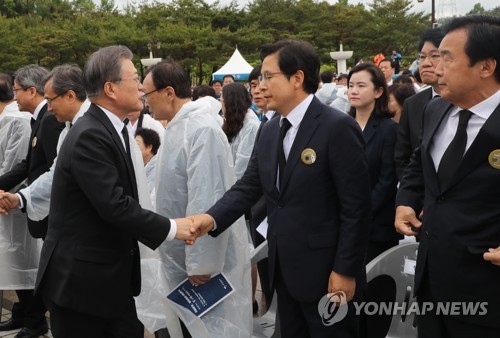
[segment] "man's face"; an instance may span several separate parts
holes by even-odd
[[[437,48],[432,42],[427,41],[424,44],[420,52],[420,56],[425,56],[427,57],[419,62],[419,72],[423,83],[433,86],[437,84],[438,78],[435,72],[436,67],[440,62],[438,46]]]
[[[261,72],[263,78],[260,84],[260,88],[267,102],[267,109],[276,111],[286,116],[295,106],[295,91],[291,80],[284,74],[282,72],[278,64],[278,54],[276,53],[267,56],[263,61]]]
[[[250,89],[252,97],[252,99],[255,105],[260,109],[266,110],[267,105],[262,92],[259,86],[259,80],[257,79],[253,79],[250,83]]]
[[[223,80],[223,86],[228,85],[226,84],[234,83],[234,82],[233,78],[229,77],[225,77]]]
[[[69,100],[65,92],[60,95],[56,94],[52,87],[53,82],[52,79],[46,83],[44,88],[45,94],[45,98],[47,101],[47,110],[52,112],[56,118],[58,122],[71,122],[74,116],[72,112],[71,106]]]
[[[222,86],[219,82],[215,82],[214,84],[213,82],[212,88],[215,90],[216,94],[220,94],[222,90]]]
[[[143,158],[144,164],[146,164],[148,159],[150,158],[152,154],[151,152],[152,146],[146,147],[143,140],[142,136],[138,135],[135,137],[136,143],[137,143],[140,150]]]
[[[379,67],[382,71],[386,80],[386,82],[390,82],[391,79],[394,74],[394,70],[391,66],[391,65],[390,61],[382,61],[379,63]]]
[[[144,80],[143,83],[144,88],[143,89],[145,93],[149,93],[146,99],[150,111],[156,120],[166,120],[170,121],[176,113],[172,114],[171,109],[166,100],[167,96],[166,89],[156,90],[155,92],[155,88],[152,77],[152,73],[149,73]]]
[[[480,75],[481,67],[481,62],[477,62],[474,66],[470,66],[470,60],[465,51],[465,45],[468,40],[466,29],[457,29],[447,34],[443,39],[439,47],[441,59],[436,68],[436,74],[438,77],[438,84],[440,91],[440,95],[452,103],[462,108],[467,109],[471,107],[471,103],[477,102],[478,88],[482,81]]]
[[[14,81],[13,92],[14,90],[14,98],[17,102],[20,111],[27,111],[33,114],[36,107],[32,107],[33,105],[31,104],[33,99],[33,91],[37,92],[35,91],[37,90],[33,87],[27,88],[26,90],[21,87],[17,82],[18,81]]]
[[[121,77],[121,81],[117,82],[118,88],[116,91],[116,102],[124,112],[128,113],[142,110],[144,105],[142,100],[143,92],[143,86],[140,82],[136,69],[131,60],[127,59],[123,59],[122,62]]]

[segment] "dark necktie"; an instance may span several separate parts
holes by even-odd
[[[32,118],[31,118],[30,122],[30,126],[33,127],[34,123],[35,125],[36,119]]]
[[[128,155],[130,158],[130,147],[129,138],[129,134],[128,130],[127,125],[129,122],[128,118],[125,118],[124,122],[124,126],[122,130],[122,133],[125,145],[125,148]]]
[[[280,128],[279,141],[278,150],[278,154],[279,176],[279,187],[281,191],[281,185],[282,179],[284,175],[284,171],[286,163],[286,159],[283,147],[283,143],[285,136],[287,132],[291,126],[291,123],[285,118],[283,118],[281,127]]]
[[[264,114],[261,121],[263,122],[261,123],[264,123],[268,121],[268,119],[266,115]]]
[[[441,189],[443,189],[455,173],[462,159],[465,152],[467,141],[467,134],[466,130],[468,122],[473,112],[466,110],[461,110],[459,113],[459,121],[456,133],[453,139],[443,155],[438,167],[438,176]]]

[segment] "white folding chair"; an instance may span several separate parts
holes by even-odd
[[[375,258],[366,266],[367,274],[367,283],[375,278],[382,275],[386,275],[394,279],[396,286],[396,297],[395,301],[399,305],[405,303],[404,311],[398,311],[402,313],[393,316],[386,338],[410,338],[417,337],[417,332],[415,312],[411,310],[408,316],[404,315],[407,309],[415,302],[414,295],[414,271],[417,255],[418,247],[419,243],[411,243],[407,244],[401,244],[386,251]]]

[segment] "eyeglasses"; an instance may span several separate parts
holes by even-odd
[[[156,89],[155,89],[149,92],[143,94],[143,99],[147,99],[147,96],[153,93],[161,90],[165,88],[158,88]]]
[[[259,78],[259,82],[263,82],[263,81],[271,79],[274,75],[281,74],[285,74],[282,72],[266,72],[264,73],[259,75],[258,80]]]
[[[21,90],[25,91],[27,89],[21,88],[13,88],[12,91],[14,95],[17,95],[17,91]]]
[[[62,93],[61,93],[52,98],[49,98],[45,97],[46,100],[49,105],[51,105],[53,101],[59,97],[60,97],[68,92],[64,92]]]
[[[113,82],[119,82],[128,80],[133,81],[137,82],[136,83],[136,84],[140,84],[140,80],[139,77],[134,77],[136,78],[122,78],[115,81]]]
[[[441,57],[441,55],[440,54],[436,52],[429,55],[426,55],[422,53],[419,53],[417,56],[417,61],[420,63],[424,62],[428,57],[430,61],[434,63],[439,61]]]

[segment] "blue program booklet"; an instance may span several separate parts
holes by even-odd
[[[188,279],[185,280],[174,289],[171,293],[167,295],[167,298],[179,305],[184,307],[190,311],[196,316],[201,317],[218,304],[234,292],[234,288],[226,277],[221,272],[211,278],[211,280],[205,284],[196,286],[191,284]]]

